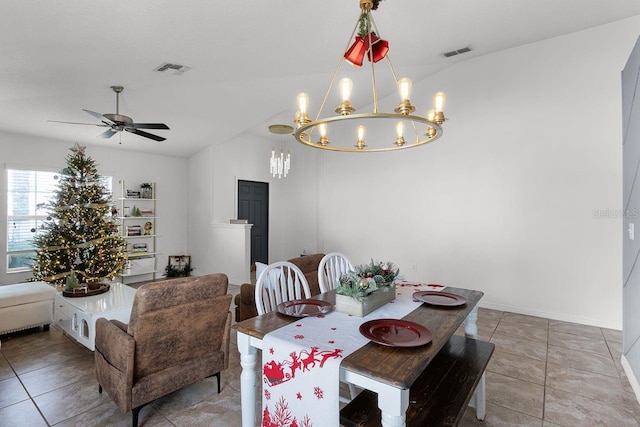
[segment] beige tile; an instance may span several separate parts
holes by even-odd
[[[168,417],[172,414],[176,414],[185,408],[196,404],[204,400],[211,399],[216,399],[218,395],[217,390],[217,381],[215,377],[212,377],[187,386],[174,392],[155,400],[152,404],[158,411]],[[221,395],[238,394],[238,390],[234,389],[232,386],[221,388]],[[220,376],[224,383],[226,376],[224,371]]]
[[[544,386],[513,378],[491,372],[486,372],[486,398],[488,402],[532,416],[536,418],[542,419],[543,414],[544,392]]]
[[[624,389],[620,378],[614,378],[599,374],[583,371],[562,366],[551,363],[547,363],[547,375],[546,386],[566,392],[580,395],[588,398],[616,404],[622,401],[626,401],[627,394]]]
[[[196,426],[241,426],[241,414],[238,410],[238,404],[239,400],[236,396],[230,397],[224,397],[220,396],[215,399],[208,399],[182,409],[181,411],[165,415],[174,425],[187,427]]]
[[[544,385],[545,379],[545,375],[546,363],[543,361],[500,351],[494,351],[487,368],[488,371],[534,383]]]
[[[501,334],[496,331],[491,338],[490,342],[494,343],[496,346],[496,351],[499,351],[514,354],[540,360],[546,360],[547,352],[547,347],[546,343],[513,337]]]
[[[69,338],[62,333],[62,330],[56,327],[51,327],[49,331],[32,330],[10,336],[6,341],[3,337],[1,351],[7,356],[15,356],[24,353],[32,353],[38,350],[42,350],[54,345],[65,342],[69,342]]]
[[[86,380],[91,380],[95,381],[96,376],[95,372],[94,355],[82,355],[82,356],[56,364],[22,374],[20,378],[30,395],[34,397],[61,387],[81,381]]]
[[[43,427],[47,427],[47,424],[38,411],[38,410],[32,401],[29,399],[1,409],[0,410],[0,426],[16,426]]]
[[[504,313],[500,320],[501,323],[518,324],[525,326],[529,326],[534,327],[545,330],[548,330],[549,320],[544,318],[539,317],[508,312],[504,312]]]
[[[569,348],[598,354],[606,356],[606,355],[610,354],[609,350],[604,340],[604,338],[596,339],[576,335],[553,331],[549,331],[549,344],[561,347]]]
[[[13,354],[7,355],[7,359],[17,374],[22,374],[56,364],[74,359],[87,354],[87,351],[82,350],[76,345],[67,341],[42,349],[31,352],[21,352],[18,354]]]
[[[0,380],[11,378],[15,376],[15,374],[12,369],[8,362],[3,356],[0,352]]]
[[[602,339],[604,336],[600,328],[594,326],[584,325],[556,320],[549,320],[549,330],[555,332],[559,332],[597,339]]]
[[[468,407],[461,421],[460,426],[467,427],[519,427],[542,427],[542,420],[522,413],[517,411],[493,404],[487,402],[486,406],[485,421],[476,420],[476,408]]]
[[[498,310],[491,309],[480,307],[478,309],[478,320],[487,321],[492,321],[490,320],[498,321],[501,319],[505,312]]]
[[[618,427],[625,426],[638,426],[634,413],[625,407],[588,398],[570,393],[564,392],[551,387],[547,387],[545,399],[545,421],[549,421],[562,426],[578,426],[591,427],[614,426]]]
[[[29,396],[17,377],[9,378],[0,381],[0,408],[3,408],[25,400],[29,399]]]
[[[563,366],[600,374],[618,378],[619,376],[618,371],[611,356],[596,354],[568,348],[551,345],[548,346],[548,362]]]
[[[547,328],[542,328],[537,326],[518,323],[506,323],[502,319],[494,332],[504,335],[510,336],[516,338],[526,339],[539,342],[546,343],[548,338],[548,332]]]
[[[479,308],[478,311],[478,316],[477,323],[479,327],[483,327],[495,330],[498,324],[504,313],[504,312],[494,310]]]
[[[622,331],[618,330],[611,329],[605,328],[601,328],[603,334],[607,343],[619,343],[621,348],[622,342],[622,335],[623,337]]]
[[[123,413],[114,403],[110,401],[99,406],[68,419],[56,425],[56,427],[76,427],[80,426],[103,427],[130,427],[132,423],[132,412]],[[163,415],[158,413],[150,404],[141,409],[138,419],[139,426],[150,427],[169,427],[174,426]]]
[[[83,380],[57,389],[33,398],[34,401],[41,411],[49,424],[55,424],[97,407],[103,404],[112,401],[106,392],[98,393],[98,385],[95,379],[90,380]]]

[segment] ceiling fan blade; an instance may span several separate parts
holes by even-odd
[[[141,130],[127,127],[126,126],[125,131],[144,137],[155,140],[156,141],[163,141],[167,139]]]
[[[46,120],[49,122],[61,123],[68,124],[86,125],[95,126],[106,127],[109,125],[105,124],[88,123],[74,122],[65,121],[51,120]]]
[[[137,129],[161,129],[168,130],[170,129],[166,124],[162,123],[132,123],[127,125],[127,127],[131,127]]]
[[[110,138],[118,132],[111,129],[107,129],[106,131],[99,135],[98,134],[98,138]]]
[[[108,125],[111,125],[116,123],[101,114],[90,110],[84,109],[82,110],[93,116],[97,118],[104,123]]]

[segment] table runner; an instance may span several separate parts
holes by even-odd
[[[262,427],[302,427],[339,426],[339,369],[341,360],[370,341],[359,333],[359,326],[366,321],[384,318],[401,319],[423,303],[412,298],[414,292],[426,290],[443,290],[443,285],[402,282],[396,284],[396,299],[364,317],[356,317],[334,311],[325,315],[303,318],[268,334],[263,338],[262,399]]]

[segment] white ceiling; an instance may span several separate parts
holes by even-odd
[[[319,103],[359,15],[358,0],[248,0],[244,1],[160,0],[2,0],[0,7],[0,130],[66,141],[117,147],[129,150],[188,157],[208,145],[221,143],[243,132],[268,137],[266,124],[292,120],[297,92],[305,91]],[[381,36],[390,42],[389,54],[397,73],[417,81],[456,62],[640,14],[639,0],[384,0],[374,15]],[[96,139],[104,128],[47,122],[51,120],[98,123],[97,119],[83,112],[83,108],[103,113],[115,113],[115,95],[110,88],[113,84],[126,86],[120,100],[120,112],[139,122],[163,122],[169,125],[170,131],[150,131],[168,138],[162,144],[128,133],[108,139]],[[152,71],[166,61],[194,67],[183,75],[162,74]],[[440,53],[471,45],[473,52],[447,59]]]

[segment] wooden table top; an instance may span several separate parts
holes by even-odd
[[[421,347],[405,348],[389,347],[370,342],[343,359],[341,364],[343,368],[392,385],[402,389],[408,389],[463,322],[484,294],[479,291],[458,288],[448,287],[443,290],[467,298],[467,304],[461,307],[434,307],[423,304],[402,319],[423,325],[432,332],[432,342]],[[294,322],[299,319],[281,315],[274,311],[269,313],[239,322],[233,326],[238,332],[261,339],[268,333]],[[335,290],[313,297],[335,304]]]

